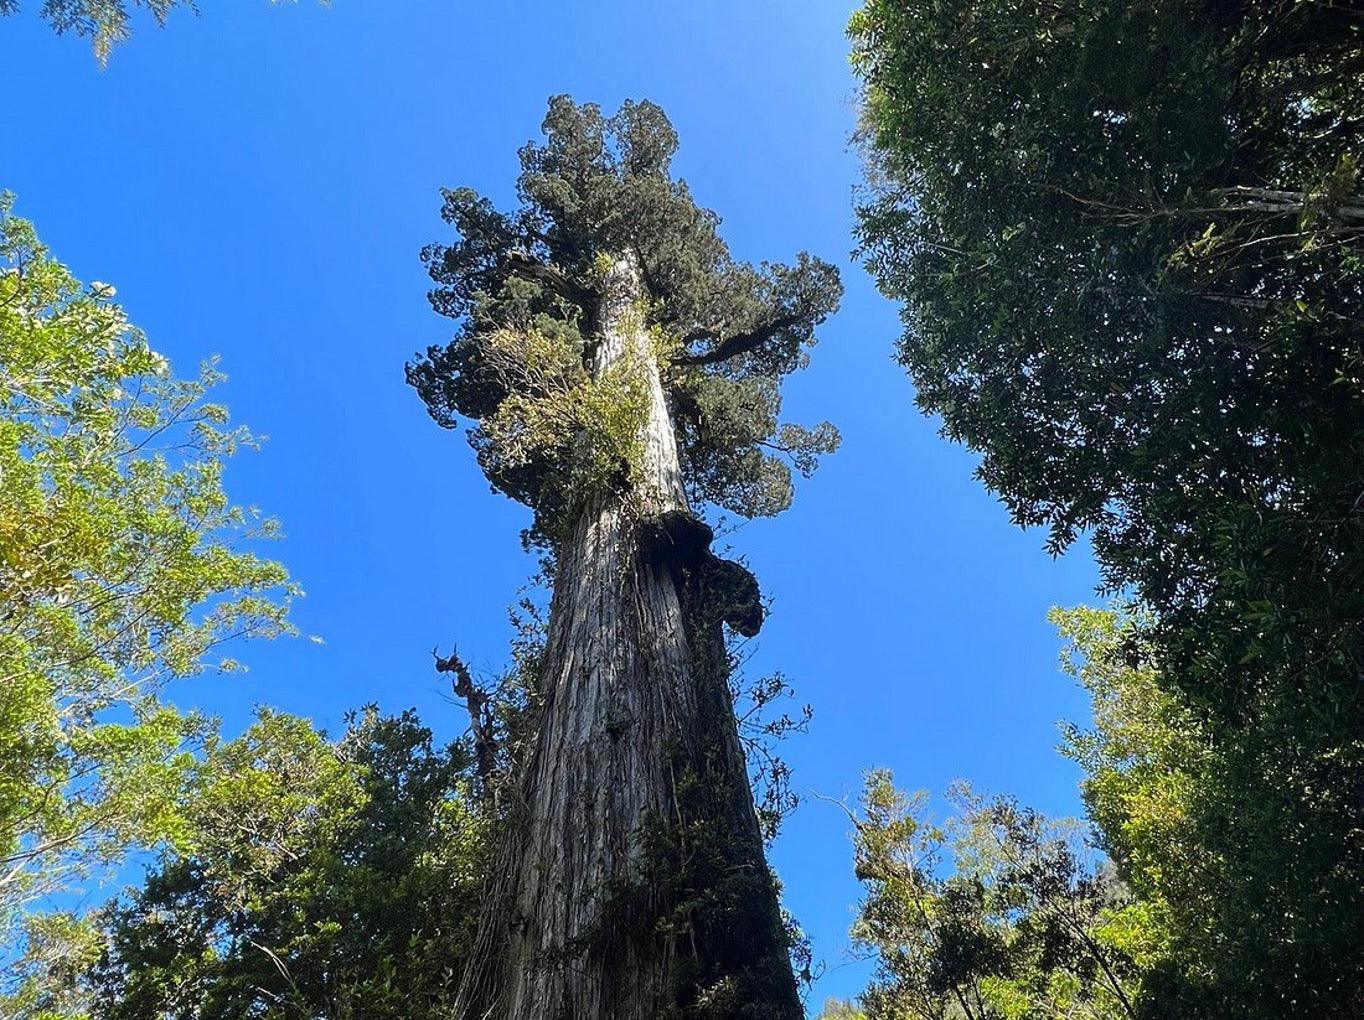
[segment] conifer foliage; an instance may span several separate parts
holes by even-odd
[[[818,456],[837,447],[837,432],[828,422],[809,428],[780,421],[782,377],[806,364],[815,329],[838,304],[842,289],[835,267],[802,253],[792,266],[735,262],[718,233],[719,216],[697,205],[686,184],[669,174],[678,136],[660,108],[648,102],[625,103],[614,117],[560,95],[551,100],[544,124],[545,141],[522,149],[518,210],[505,214],[468,187],[446,191],[442,216],[459,234],[455,243],[428,245],[422,256],[436,285],[429,298],[436,311],[461,323],[453,343],[433,347],[408,367],[408,376],[438,423],[453,428],[461,418],[474,421],[471,440],[494,487],[536,510],[536,538],[549,544],[576,497],[628,467],[645,412],[639,386],[622,367],[599,378],[592,372],[604,267],[625,254],[637,260],[646,289],[636,313],[648,329],[672,410],[688,493],[694,505],[711,504],[745,516],[771,516],[787,508],[792,498],[791,469],[809,475]]]
[[[838,442],[832,426],[803,427],[781,422],[780,380],[805,364],[815,329],[836,306],[842,289],[835,268],[803,253],[791,266],[735,262],[717,233],[718,222],[669,171],[677,136],[661,110],[649,103],[625,103],[614,116],[558,96],[550,101],[543,142],[522,149],[518,210],[506,214],[467,188],[446,193],[443,213],[458,239],[425,249],[434,309],[460,322],[455,340],[410,364],[407,375],[439,424],[471,419],[470,440],[493,487],[530,506],[535,516],[527,539],[549,553],[554,591],[546,648],[532,696],[532,735],[519,769],[471,963],[464,972],[456,1007],[471,1016],[653,1018],[675,1016],[796,1020],[802,1014],[788,953],[792,943],[768,868],[729,689],[733,663],[724,633],[753,636],[764,620],[757,583],[745,567],[715,555],[705,509],[716,506],[747,517],[776,514],[792,501],[792,470],[805,474]]]

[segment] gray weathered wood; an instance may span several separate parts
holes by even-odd
[[[587,501],[558,553],[536,741],[485,915],[478,954],[460,987],[464,1016],[488,1016],[506,1020],[657,1020],[695,997],[683,975],[706,970],[688,956],[708,952],[684,933],[663,930],[660,919],[676,906],[661,884],[644,837],[648,831],[683,834],[688,809],[681,803],[679,770],[699,761],[709,780],[724,787],[716,803],[727,853],[758,878],[757,924],[774,929],[775,895],[767,878],[747,774],[724,681],[721,623],[700,610],[683,569],[642,551],[640,521],[688,511],[671,419],[656,361],[636,312],[642,287],[634,260],[621,258],[607,275],[598,314],[594,371],[600,374],[623,358],[637,359],[650,395],[641,480],[627,492],[600,492]],[[752,1010],[722,1007],[708,1015],[800,1017],[785,951],[772,930],[742,942],[776,980],[768,1003],[751,1002]],[[736,967],[751,971],[755,964],[738,953]]]

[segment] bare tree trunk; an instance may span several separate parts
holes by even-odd
[[[627,492],[603,492],[589,500],[559,552],[541,687],[544,695],[536,740],[485,909],[477,952],[460,985],[459,1016],[505,1020],[652,1020],[672,1016],[797,1019],[802,1016],[729,698],[722,619],[757,628],[756,586],[743,568],[717,560],[709,550],[710,531],[688,511],[671,421],[654,356],[635,310],[642,291],[635,261],[622,258],[609,273],[599,313],[596,373],[624,358],[638,358],[651,392],[642,481]]]

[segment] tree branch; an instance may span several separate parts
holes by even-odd
[[[595,298],[594,293],[573,281],[555,267],[543,263],[523,251],[513,251],[507,256],[506,267],[512,275],[541,284],[563,298],[587,310],[591,308]]]
[[[781,331],[799,324],[806,316],[795,314],[779,316],[760,328],[732,335],[708,352],[682,355],[674,359],[674,364],[687,365],[706,365],[718,363],[754,350],[761,346]],[[698,327],[683,337],[686,342],[718,337],[720,331],[715,327]]]
[[[491,794],[496,767],[496,748],[491,715],[487,706],[490,697],[476,685],[467,666],[458,655],[457,650],[453,648],[449,657],[442,658],[434,647],[432,651],[436,671],[442,673],[452,672],[456,675],[452,685],[455,696],[464,699],[474,741],[477,772],[485,793]]]

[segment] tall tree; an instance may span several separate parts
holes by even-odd
[[[764,617],[757,584],[745,567],[715,556],[702,512],[710,504],[747,516],[776,514],[792,500],[791,467],[807,474],[838,437],[827,423],[811,430],[779,422],[781,377],[804,365],[815,328],[836,306],[842,290],[834,268],[804,254],[791,266],[736,263],[717,233],[718,222],[669,171],[677,135],[656,105],[626,102],[614,116],[559,96],[550,101],[542,142],[522,149],[517,211],[505,214],[467,188],[446,193],[443,214],[458,240],[425,249],[435,310],[461,322],[455,340],[410,364],[407,376],[440,424],[472,418],[471,442],[493,487],[527,504],[535,515],[527,539],[551,552],[554,594],[536,698],[536,730],[486,906],[477,957],[462,979],[461,1015],[520,1018],[800,1017],[801,1011],[726,683],[731,666],[723,629],[755,635]]]
[[[112,286],[80,284],[39,242],[31,224],[11,214],[9,197],[0,196],[0,621],[0,942],[29,957],[26,974],[60,971],[51,960],[39,967],[36,959],[77,944],[72,919],[29,913],[29,938],[17,937],[15,926],[36,903],[54,905],[84,882],[106,878],[129,848],[176,837],[181,825],[178,796],[193,758],[184,751],[206,732],[203,719],[182,715],[156,697],[165,681],[213,666],[233,668],[219,646],[232,637],[286,633],[289,583],[283,567],[252,552],[253,541],[271,535],[272,523],[230,502],[221,486],[225,461],[250,435],[227,425],[224,409],[203,399],[217,375],[209,367],[200,379],[177,380],[113,300]],[[7,977],[0,977],[0,996],[17,990]],[[18,1011],[13,1003],[0,999],[0,1011]]]
[[[1364,686],[1364,201],[1358,177],[1364,92],[1364,10],[1354,3],[986,0],[969,5],[871,0],[853,21],[854,61],[864,80],[870,187],[860,220],[864,251],[883,291],[905,302],[908,327],[900,348],[925,410],[942,415],[947,434],[983,452],[980,473],[1022,524],[1049,526],[1057,551],[1087,531],[1111,587],[1134,592],[1154,613],[1144,628],[1157,682],[1206,726],[1230,800],[1194,811],[1188,834],[1227,879],[1213,916],[1186,917],[1183,933],[1210,1008],[1222,1016],[1355,1015],[1364,996]]]

